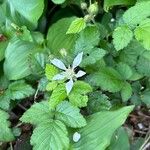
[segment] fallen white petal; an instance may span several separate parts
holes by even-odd
[[[66,70],[67,69],[64,64],[61,60],[54,58],[56,59],[51,60],[51,63],[57,67],[63,70]]]
[[[74,75],[77,77],[78,78],[83,76],[87,73],[81,70],[80,71],[79,70],[77,74]]]
[[[67,95],[69,94],[73,87],[73,80],[71,79],[66,83],[66,87]]]
[[[80,140],[81,136],[82,135],[77,132],[75,132],[73,136],[73,140],[74,142],[78,142]]]
[[[64,74],[60,73],[60,74],[55,75],[52,80],[63,80],[65,78]]]
[[[72,67],[73,69],[77,67],[77,65],[78,67],[80,63],[81,63],[83,55],[83,52],[82,52],[78,54],[75,58],[73,62]]]

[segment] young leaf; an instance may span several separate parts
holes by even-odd
[[[145,49],[150,50],[150,37],[149,39],[150,35],[150,19],[145,19],[147,20],[142,21],[138,27],[136,28],[134,33],[137,40],[142,43]]]
[[[0,141],[3,142],[8,142],[14,140],[14,137],[12,132],[10,128],[9,129],[10,124],[9,120],[8,122],[9,115],[5,112],[1,110],[0,111],[0,121],[1,119],[0,124]]]
[[[76,18],[71,24],[66,34],[77,33],[78,33],[84,29],[85,29],[86,25],[86,23],[84,19],[82,18]]]
[[[33,104],[23,115],[20,119],[21,121],[26,123],[30,123],[34,125],[39,125],[39,124],[47,121],[51,119],[53,114],[51,113],[49,109],[49,105],[47,101],[41,101],[43,102]]]
[[[81,138],[78,142],[73,145],[75,150],[79,150],[77,149],[83,150],[88,148],[88,150],[104,150],[110,143],[111,138],[116,129],[122,125],[125,121],[129,113],[133,110],[133,106],[127,106],[129,107],[124,107],[118,110],[112,111],[105,111],[96,113],[90,116],[87,120],[88,121],[87,126],[84,127],[77,132],[80,133],[81,137]]]
[[[75,128],[79,128],[82,127],[86,125],[86,121],[80,113],[80,109],[76,107],[71,105],[69,102],[65,101],[61,103],[57,106],[56,111],[55,117],[56,119],[61,121],[64,122],[67,126]]]
[[[69,146],[69,140],[67,130],[65,126],[61,121],[57,120],[47,120],[47,121],[42,123],[37,127],[35,128],[31,137],[31,143],[33,146],[33,150],[64,150],[64,149],[67,150]]]
[[[132,39],[133,38],[133,34],[131,30],[130,30],[128,26],[119,26],[121,27],[117,27],[113,33],[113,43],[117,51],[121,50],[122,49],[128,45]]]

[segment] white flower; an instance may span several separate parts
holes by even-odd
[[[82,52],[78,54],[75,58],[71,66],[66,67],[62,61],[58,59],[54,58],[56,59],[51,60],[51,63],[60,69],[63,70],[62,72],[54,76],[52,80],[61,80],[65,79],[69,80],[66,84],[66,88],[67,94],[69,94],[73,87],[73,80],[75,80],[80,77],[84,76],[86,73],[84,71],[80,70],[76,73],[75,72],[75,68],[78,67],[82,60],[83,56],[83,52]]]
[[[80,140],[81,136],[82,135],[77,132],[75,132],[73,136],[73,140],[74,142],[78,142]]]

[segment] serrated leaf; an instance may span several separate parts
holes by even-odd
[[[49,109],[49,105],[47,101],[41,101],[43,102],[33,104],[23,115],[20,119],[21,121],[26,123],[30,123],[34,125],[38,125],[51,119],[52,118],[52,114]]]
[[[114,30],[113,35],[113,43],[117,51],[121,50],[122,49],[128,45],[132,39],[133,38],[133,34],[131,30],[130,30],[128,26],[121,26],[119,27],[118,27]]]
[[[92,92],[92,88],[88,83],[81,81],[76,81],[74,84],[73,88],[71,92],[68,97],[71,104],[78,107],[83,107],[87,106],[88,98],[88,96],[86,94],[90,92]]]
[[[127,25],[128,24],[130,26],[135,26],[141,22],[141,21],[145,19],[149,16],[150,16],[150,8],[149,10],[150,6],[150,1],[145,1],[137,3],[136,4],[136,5],[130,8],[124,13],[123,18],[123,19]]]
[[[131,99],[132,93],[132,89],[131,85],[127,82],[125,82],[123,86],[121,91],[121,95],[123,102],[125,102],[129,100],[130,97]]]
[[[133,110],[133,106],[127,106],[129,107],[124,107],[118,110],[112,111],[105,111],[96,113],[90,116],[87,120],[88,121],[87,126],[84,127],[77,132],[80,133],[81,137],[81,138],[78,142],[73,145],[75,150],[85,150],[88,146],[88,150],[104,150],[110,143],[111,138],[116,129],[122,125],[125,121],[129,113]]]
[[[85,30],[86,24],[86,23],[84,19],[85,18],[76,18],[71,24],[66,34],[78,33],[81,32],[84,28]]]
[[[37,127],[35,128],[31,137],[31,143],[33,146],[33,150],[61,150],[68,149],[69,145],[69,140],[67,130],[65,126],[61,121],[57,120],[47,120],[47,121],[42,123]]]
[[[142,21],[139,26],[135,29],[134,33],[137,40],[142,43],[145,49],[150,50],[150,37],[149,39],[150,35],[150,19],[145,19],[147,20]]]
[[[53,82],[49,82],[46,87],[47,92],[48,91],[51,91],[55,89],[57,87],[58,83],[55,81],[51,81]]]
[[[60,84],[57,86],[58,87],[54,89],[50,97],[49,102],[50,109],[53,109],[51,110],[55,109],[58,104],[64,100],[65,100],[65,99],[67,96],[65,85],[66,84]]]
[[[68,126],[74,128],[78,128],[82,127],[86,125],[86,121],[82,115],[80,113],[80,109],[76,107],[71,105],[69,102],[65,101],[61,103],[57,106],[56,111],[55,117],[56,119],[61,121],[65,123]]]
[[[53,3],[57,4],[61,4],[65,2],[65,0],[52,0]]]
[[[35,90],[28,84],[24,82],[26,81],[22,80],[21,81],[17,81],[10,84],[9,86],[9,90],[11,95],[11,99],[14,100],[19,100],[30,96],[34,94]]]
[[[10,123],[8,120],[9,116],[5,111],[0,110],[0,141],[3,142],[8,142],[14,140],[14,137],[12,132],[10,128],[9,129]]]
[[[103,68],[98,72],[92,74],[87,77],[87,80],[91,85],[100,87],[104,90],[111,92],[116,92],[120,91],[123,85],[123,82],[120,74],[114,69],[110,67],[106,67],[104,68]]]

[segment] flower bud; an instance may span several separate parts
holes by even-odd
[[[84,17],[84,21],[88,23],[89,22],[90,22],[92,18],[91,15],[85,15]]]
[[[60,54],[64,57],[67,56],[67,52],[65,48],[63,48],[60,50]]]
[[[98,11],[99,11],[98,4],[96,1],[95,3],[90,5],[88,9],[89,14],[93,15],[97,15]]]
[[[87,10],[87,4],[84,2],[82,2],[81,5],[81,9],[85,10],[86,8]]]

